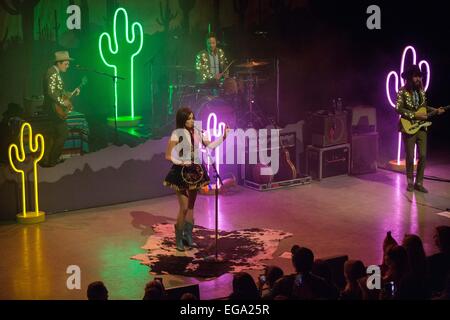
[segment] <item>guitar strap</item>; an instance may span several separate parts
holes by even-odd
[[[194,137],[193,132],[189,131],[190,135],[191,143],[191,164],[195,163],[194,162]]]

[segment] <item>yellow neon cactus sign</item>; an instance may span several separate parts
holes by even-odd
[[[12,169],[16,172],[20,174],[22,188],[21,192],[22,196],[22,214],[17,214],[18,221],[22,223],[35,223],[45,221],[45,213],[40,211],[39,210],[38,176],[37,171],[37,165],[44,155],[44,137],[40,134],[33,135],[31,125],[26,122],[22,124],[20,131],[20,136],[19,147],[15,144],[10,144],[8,151],[9,162]],[[34,204],[35,212],[27,212],[25,170],[21,170],[16,167],[14,160],[20,163],[24,163],[26,160],[24,133],[27,128],[28,130],[28,138],[29,142],[28,144],[30,152],[36,154],[32,155],[33,161],[33,171],[34,179],[33,183],[34,189]],[[15,159],[12,158],[14,154]]]

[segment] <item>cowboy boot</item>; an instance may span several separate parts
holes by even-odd
[[[177,224],[174,224],[175,230],[176,245],[176,249],[179,251],[185,251],[185,249],[183,243],[183,229],[180,228],[179,229]]]
[[[193,242],[193,238],[192,235],[194,224],[189,222],[185,221],[184,228],[183,239],[188,247],[194,247],[198,246]]]

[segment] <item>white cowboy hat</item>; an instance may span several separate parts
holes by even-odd
[[[55,62],[61,61],[65,61],[70,60],[68,61],[72,61],[75,59],[70,58],[69,55],[68,51],[58,51],[54,53],[55,57]]]

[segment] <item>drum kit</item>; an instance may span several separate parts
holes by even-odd
[[[169,86],[168,111],[168,117],[171,119],[178,109],[184,106],[189,106],[194,112],[197,120],[206,121],[206,117],[212,112],[219,114],[233,115],[233,120],[227,119],[230,127],[251,128],[260,128],[265,126],[266,122],[260,114],[256,104],[256,90],[262,82],[267,80],[263,67],[269,65],[270,61],[264,60],[250,59],[242,63],[234,64],[233,69],[229,76],[219,81],[211,81],[203,83],[199,83],[191,82],[192,76],[195,72],[195,68],[177,65],[167,66],[168,70],[172,71],[177,75],[174,80],[172,85]]]

